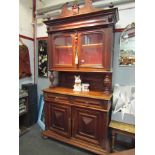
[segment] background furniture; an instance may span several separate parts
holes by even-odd
[[[62,13],[60,16],[54,19],[45,21],[47,26],[48,38],[48,49],[49,71],[51,72],[50,79],[51,83],[50,88],[44,89],[45,113],[45,130],[42,134],[45,136],[76,146],[80,147],[98,154],[105,154],[110,151],[109,140],[108,134],[109,134],[108,126],[111,106],[112,90],[111,92],[112,78],[112,73],[111,68],[112,64],[113,38],[114,33],[113,32],[114,26],[118,19],[118,12],[117,8],[102,10],[94,8],[91,6],[92,1],[86,0],[84,7],[79,9],[79,11],[76,15],[70,10],[68,10],[66,5],[63,6]],[[73,91],[74,80],[74,76],[80,76],[82,83],[90,83],[89,92],[79,92]],[[58,71],[59,75],[58,84],[54,86],[54,76],[53,71]]]
[[[24,119],[26,119],[26,114],[28,111],[28,95],[27,91],[23,90],[20,89],[19,92],[19,130],[20,130],[19,134],[20,136],[27,132],[28,131],[28,127],[27,129],[25,122],[24,124]]]
[[[131,124],[128,124],[120,122],[115,121],[111,121],[109,125],[110,129],[111,127],[112,133],[112,151],[116,151],[115,149],[115,145],[116,139],[118,134],[121,134],[132,138],[133,139],[132,143],[132,147],[134,146],[135,134],[135,126]]]
[[[29,127],[36,123],[38,118],[38,104],[37,89],[37,84],[27,83],[29,84],[24,84],[22,85],[22,89],[27,91],[28,93],[28,105],[29,109],[27,113],[26,114],[26,118],[24,120],[24,124],[28,127]]]

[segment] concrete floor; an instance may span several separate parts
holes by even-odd
[[[81,149],[74,147],[71,146],[51,139],[43,139],[41,136],[41,131],[40,127],[36,124],[35,125],[31,127],[30,131],[25,134],[19,138],[19,155],[96,155],[94,154]]]

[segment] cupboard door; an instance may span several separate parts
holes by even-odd
[[[73,67],[74,63],[73,58],[73,38],[71,33],[57,33],[59,34],[54,34],[52,37],[52,41],[53,49],[52,47],[53,53],[53,60],[52,58],[53,67]]]
[[[104,46],[104,33],[100,31],[90,31],[86,32],[82,32],[80,35],[80,44],[81,50],[80,48],[79,65],[81,67],[88,67],[99,68],[103,68],[104,66],[103,62]]]
[[[75,107],[73,107],[73,112],[72,110],[73,118],[73,129],[72,134],[73,132],[73,137],[89,142],[96,144],[100,144],[102,143],[103,135],[102,133],[104,132],[103,129],[103,122],[102,115],[100,111],[98,111],[87,109]]]
[[[79,45],[79,67],[82,68],[93,68],[104,69],[108,69],[108,71],[111,67],[110,63],[111,59],[112,42],[111,37],[112,39],[112,29],[110,28],[106,28],[104,29],[100,29],[91,31],[79,32],[79,39],[80,37],[79,43],[80,47]]]
[[[71,125],[70,127],[71,121],[71,108],[68,106],[62,105],[52,104],[54,103],[50,104],[50,129],[64,136],[70,137],[71,133]]]

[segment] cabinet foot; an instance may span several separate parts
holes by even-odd
[[[48,139],[48,137],[44,135],[42,135],[43,140],[44,139]]]

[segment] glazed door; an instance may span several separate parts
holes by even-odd
[[[80,49],[79,50],[79,67],[82,68],[94,68],[105,69],[109,68],[110,60],[110,54],[111,50],[109,45],[111,44],[111,40],[109,36],[108,38],[109,33],[109,29],[108,28],[106,29],[102,29],[91,31],[80,32],[79,35],[80,40],[79,41],[79,45]]]
[[[64,105],[52,104],[54,103],[50,104],[50,117],[49,115],[50,121],[49,120],[50,124],[50,130],[54,131],[64,136],[70,137],[71,133],[71,125],[70,127],[71,121],[71,108],[68,106]]]
[[[71,33],[59,33],[52,35],[52,59],[53,67],[59,68],[63,67],[67,67],[69,68],[74,66],[73,55],[73,37]]]
[[[73,118],[72,122],[73,132],[72,130],[73,137],[79,139],[96,144],[101,144],[103,139],[103,121],[101,112],[93,110],[81,108],[75,107],[73,107],[73,112],[72,110]]]
[[[104,34],[100,31],[88,31],[80,33],[80,45],[79,66],[82,67],[86,67],[99,68],[103,68],[103,61],[104,45]]]

